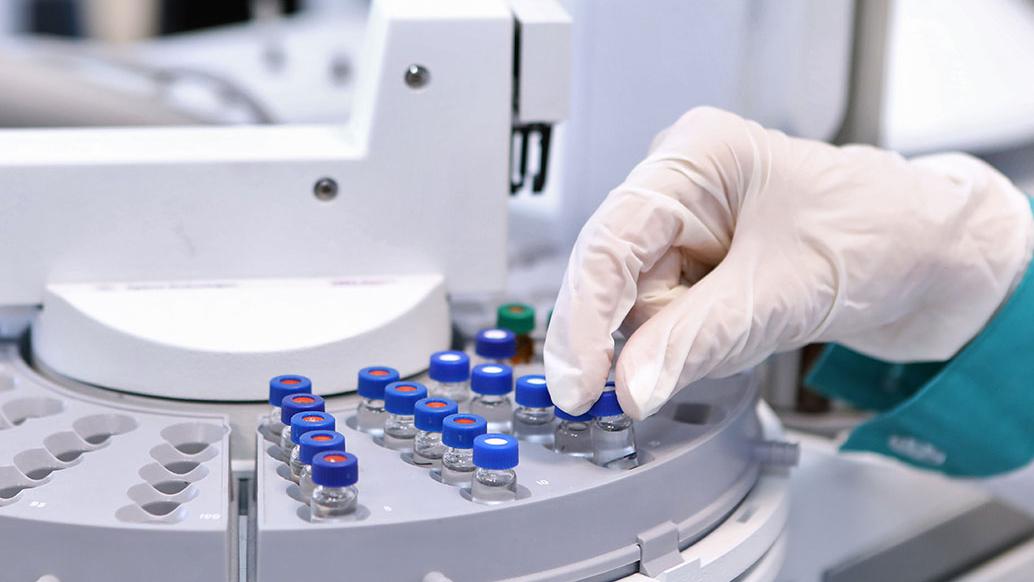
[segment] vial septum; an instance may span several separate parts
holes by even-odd
[[[472,500],[479,503],[491,505],[513,501],[517,498],[517,476],[514,470],[519,460],[518,441],[510,435],[490,433],[476,437],[473,452],[473,462],[476,468],[472,476],[470,487],[470,495]]]
[[[478,359],[478,363],[484,365],[488,364],[503,365],[508,365],[517,352],[517,343],[515,334],[508,330],[495,328],[480,330],[475,338],[475,353]]]
[[[358,374],[357,391],[361,399],[356,411],[356,426],[361,431],[376,436],[381,436],[387,419],[384,400],[386,387],[390,384],[399,380],[399,373],[395,369],[384,366],[371,366],[360,370]]]

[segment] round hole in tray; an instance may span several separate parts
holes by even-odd
[[[122,414],[96,414],[77,419],[73,424],[73,429],[84,441],[94,446],[102,445],[109,440],[112,436],[119,435],[132,431],[137,427],[137,423],[132,417]]]
[[[170,514],[176,510],[181,504],[177,502],[167,501],[154,501],[142,505],[141,508],[147,513],[156,517],[162,517]]]
[[[164,464],[163,466],[172,473],[179,475],[184,475],[190,472],[199,466],[199,463],[192,461],[173,461]]]
[[[226,432],[226,428],[222,426],[208,423],[191,422],[169,426],[161,431],[161,436],[177,450],[186,455],[195,455],[203,452],[211,445],[222,440]]]
[[[11,390],[15,387],[15,379],[7,369],[1,366],[0,367],[0,392]]]
[[[190,482],[185,480],[172,479],[150,484],[154,489],[165,495],[175,495],[180,493],[190,485]]]
[[[63,410],[63,403],[57,399],[45,397],[29,397],[12,400],[3,405],[3,414],[15,426],[20,425],[29,419],[46,417],[58,414]]]
[[[0,488],[0,499],[6,500],[14,497],[23,490],[30,488],[32,486],[26,485],[11,485],[4,487]]]
[[[82,454],[90,450],[90,446],[75,433],[71,431],[65,431],[47,436],[44,440],[44,446],[51,455],[63,463],[70,463],[79,459]]]

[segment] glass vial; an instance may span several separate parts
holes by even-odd
[[[487,423],[484,418],[474,414],[453,414],[443,420],[442,440],[445,446],[441,462],[440,477],[442,482],[451,485],[466,485],[470,483],[475,468],[473,462],[473,444],[475,439],[487,432]]]
[[[360,370],[358,374],[357,392],[361,398],[360,402],[357,408],[356,420],[358,430],[379,437],[383,432],[387,414],[384,408],[384,390],[390,384],[400,379],[399,373],[395,369],[384,366],[372,366]]]
[[[358,460],[354,455],[341,451],[324,451],[314,456],[312,466],[312,474],[315,485],[310,502],[310,519],[316,522],[329,521],[342,518],[354,513],[357,507],[358,490],[355,486],[358,480]]]
[[[384,424],[383,443],[385,447],[395,450],[412,452],[414,441],[417,432],[414,415],[416,402],[427,397],[427,388],[422,384],[414,382],[396,382],[387,386],[384,395],[385,410],[389,413]]]
[[[458,403],[450,399],[438,397],[424,398],[416,403],[414,411],[414,421],[417,431],[414,441],[413,462],[419,465],[435,465],[440,463],[446,447],[442,441],[442,427],[444,419],[449,416],[458,413]]]
[[[508,365],[516,353],[516,337],[514,333],[504,329],[493,328],[480,330],[475,337],[475,353],[480,364],[501,364]]]
[[[339,433],[328,430],[314,430],[305,433],[299,438],[300,466],[298,482],[302,497],[307,503],[310,499],[315,486],[312,480],[312,462],[316,454],[326,451],[344,451],[346,448],[344,436]],[[294,466],[291,466],[292,474],[294,473]]]
[[[278,443],[285,425],[281,419],[282,412],[281,403],[285,397],[296,394],[310,394],[312,390],[311,382],[308,378],[298,375],[282,375],[272,378],[269,382],[269,395],[268,402],[272,406],[265,422],[267,431],[267,437]]]
[[[609,390],[603,392],[598,400],[590,409],[590,413],[594,418],[591,428],[592,446],[593,452],[592,459],[595,464],[609,468],[622,469],[631,469],[639,465],[632,419],[623,413],[615,392]]]
[[[513,375],[512,368],[505,364],[482,364],[474,368],[471,375],[471,389],[474,395],[469,404],[469,412],[484,417],[488,424],[488,432],[509,433],[512,429],[512,420],[513,410],[509,395],[513,388]]]
[[[535,345],[532,336],[535,326],[535,311],[533,307],[527,304],[519,303],[508,303],[500,306],[497,311],[497,328],[508,330],[515,334],[515,352],[510,362],[514,366],[531,363],[535,356]]]
[[[459,403],[466,402],[469,398],[470,359],[465,353],[458,351],[442,351],[431,354],[428,373],[431,380],[429,387],[429,396],[449,399]]]
[[[541,444],[552,444],[554,437],[554,409],[544,375],[524,375],[517,380],[515,394],[516,405],[513,415],[512,432],[518,439]]]
[[[517,477],[514,469],[519,462],[518,441],[510,435],[489,433],[475,438],[473,453],[473,462],[476,468],[472,477],[470,488],[471,499],[479,503],[492,505],[516,500],[517,494]]]
[[[288,463],[292,481],[298,484],[303,464],[301,459],[300,440],[308,432],[320,430],[334,431],[336,423],[334,418],[331,414],[320,411],[299,412],[292,417],[289,432],[292,439],[292,445],[288,457]]]
[[[591,430],[592,416],[588,413],[577,416],[571,415],[556,407],[555,414],[558,420],[554,433],[554,451],[576,457],[591,458],[593,453]]]
[[[290,451],[293,446],[290,425],[293,416],[301,412],[325,411],[325,403],[322,397],[312,394],[301,393],[287,396],[281,401],[281,422],[284,426],[281,432],[278,444],[281,452],[280,460],[287,461]]]

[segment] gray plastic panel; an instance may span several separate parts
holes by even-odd
[[[228,580],[236,576],[235,513],[231,500],[231,479],[228,460],[229,426],[224,416],[157,412],[92,400],[67,391],[36,374],[24,364],[13,345],[0,345],[0,540],[1,580],[35,580],[48,574],[66,582],[95,582],[99,580],[145,580],[156,582],[191,580]]]
[[[756,412],[757,390],[750,376],[742,375],[722,380],[702,382],[684,391],[655,416],[636,425],[638,444],[645,463],[630,471],[603,469],[586,460],[561,456],[540,445],[522,442],[518,479],[528,495],[512,503],[488,508],[465,499],[458,489],[432,480],[427,469],[407,464],[398,453],[379,446],[370,437],[347,426],[352,410],[334,410],[349,450],[360,459],[359,510],[354,518],[332,523],[311,523],[305,506],[297,500],[297,487],[283,476],[285,466],[268,452],[273,445],[258,433],[256,580],[266,582],[289,579],[298,573],[298,564],[289,558],[293,550],[306,557],[328,555],[340,568],[340,576],[322,576],[328,580],[429,580],[478,581],[507,579],[568,581],[586,579],[612,579],[635,571],[641,554],[636,537],[665,521],[677,524],[679,547],[685,547],[711,530],[743,499],[757,479],[759,468],[752,451],[762,437]]]

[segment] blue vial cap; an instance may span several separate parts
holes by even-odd
[[[471,389],[474,393],[489,395],[505,395],[513,390],[513,372],[510,366],[503,364],[485,364],[474,367],[471,377]]]
[[[384,366],[374,366],[361,369],[358,374],[357,393],[364,398],[375,400],[384,400],[384,389],[390,384],[400,380],[400,376],[397,370]]]
[[[281,422],[286,425],[290,425],[291,419],[294,415],[300,412],[311,411],[321,411],[325,410],[325,402],[323,398],[317,395],[303,393],[285,396],[280,403],[281,409]]]
[[[315,484],[331,487],[345,487],[353,485],[358,481],[358,458],[353,454],[342,451],[323,451],[314,456],[312,462],[312,479]]]
[[[458,405],[455,401],[445,398],[425,398],[417,402],[414,409],[415,421],[415,425],[417,429],[428,432],[441,432],[443,420],[448,416],[458,413]]]
[[[559,419],[564,421],[585,422],[592,420],[593,416],[588,412],[581,415],[572,415],[564,411],[559,408],[555,408],[555,416]]]
[[[333,450],[344,451],[346,447],[344,435],[331,430],[312,430],[304,434],[297,440],[300,448],[300,459],[302,463],[311,465],[313,457],[318,453],[324,451]]]
[[[447,446],[455,448],[466,449],[472,448],[475,438],[487,432],[487,422],[483,417],[473,414],[454,414],[445,418],[442,423],[442,442]]]
[[[612,390],[607,390],[602,393],[597,401],[590,407],[589,414],[594,417],[613,416],[624,414],[618,401],[617,394]]]
[[[327,430],[331,431],[335,430],[335,419],[333,415],[322,411],[303,411],[293,415],[290,422],[291,432],[291,440],[296,444],[300,443],[299,439],[305,434],[311,431],[318,430]]]
[[[422,383],[408,382],[396,382],[387,386],[384,392],[384,400],[385,410],[391,414],[406,415],[413,415],[416,403],[428,396],[427,389]]]
[[[464,352],[456,351],[440,351],[432,354],[430,358],[429,369],[429,376],[432,380],[451,383],[464,382],[470,378],[470,359]]]
[[[474,441],[473,452],[473,462],[476,467],[494,470],[512,469],[518,465],[519,457],[518,440],[511,435],[490,433],[477,436]]]
[[[526,375],[518,378],[516,385],[515,399],[517,403],[522,406],[534,408],[545,408],[553,406],[544,375]]]
[[[310,379],[304,376],[296,375],[282,375],[272,378],[269,382],[269,404],[276,406],[280,406],[283,398],[289,395],[312,392],[312,385]]]
[[[498,329],[492,328],[479,331],[476,336],[475,345],[475,353],[482,357],[492,359],[508,359],[513,357],[516,353],[516,337],[514,333],[508,330]]]

